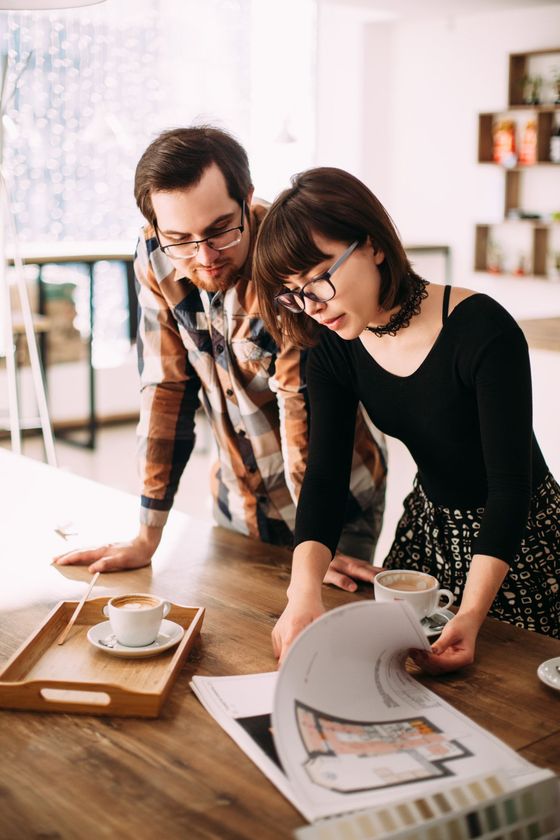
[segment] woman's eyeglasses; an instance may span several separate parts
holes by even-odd
[[[305,302],[306,298],[316,303],[325,303],[334,298],[336,291],[331,279],[336,270],[342,265],[359,245],[359,241],[357,240],[350,245],[329,269],[318,276],[308,281],[301,289],[280,291],[274,298],[275,302],[293,313],[298,314],[305,311]]]

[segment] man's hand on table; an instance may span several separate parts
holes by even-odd
[[[136,569],[149,565],[152,557],[161,539],[162,528],[150,528],[141,525],[140,533],[133,540],[121,542],[107,543],[95,548],[74,550],[57,556],[52,560],[55,565],[87,565],[89,573],[120,571]]]
[[[337,552],[330,564],[323,580],[324,584],[331,584],[341,589],[352,592],[357,590],[358,586],[357,581],[372,583],[375,576],[382,568],[373,566],[368,562],[351,557]]]
[[[435,675],[458,670],[473,663],[475,654],[476,640],[480,626],[479,622],[468,617],[470,616],[459,613],[448,622],[443,630],[441,635],[433,645],[431,651],[413,650],[410,655],[414,662],[424,672]]]

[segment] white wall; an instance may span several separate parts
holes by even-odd
[[[365,40],[364,18],[351,8],[323,2],[318,8],[317,51],[317,119],[316,166],[337,166],[345,169],[360,177],[363,165],[364,105],[363,83],[365,68]]]
[[[478,112],[504,110],[508,94],[508,53],[560,46],[560,12],[558,8],[542,7],[535,9],[473,15],[447,22],[438,22],[399,26],[396,39],[395,58],[395,93],[397,104],[393,126],[393,210],[405,239],[428,239],[436,234],[453,246],[458,284],[472,270],[474,227],[477,221],[499,221],[503,216],[504,174],[497,168],[477,164]],[[523,177],[529,185],[534,176],[548,175],[550,185],[555,182],[557,203],[560,207],[560,179],[557,172],[546,171],[527,172]]]
[[[289,180],[292,175],[313,165],[315,146],[315,117],[314,113],[316,58],[315,54],[316,8],[314,0],[284,0],[280,3],[251,0],[250,64],[250,129],[246,135],[239,135],[248,150],[256,195],[271,201],[282,190],[289,186]]]
[[[453,251],[454,283],[488,292],[519,318],[560,315],[560,282],[496,277],[473,273],[475,223],[493,223],[503,219],[504,177],[499,168],[477,164],[478,113],[504,111],[508,95],[508,54],[560,46],[560,6],[501,12],[485,12],[443,20],[401,20],[375,15],[369,7],[320,0],[318,59],[317,165],[340,165],[363,179],[381,199],[394,219],[406,244],[449,244]],[[534,428],[550,468],[560,475],[559,412],[560,353],[531,350],[533,372]],[[387,549],[400,509],[400,501],[410,484],[414,466],[402,446],[391,441],[399,468],[390,475],[388,512],[382,542]],[[531,179],[523,199],[544,204],[533,209],[550,209],[551,200],[560,210],[560,169],[545,168],[524,174],[524,180]],[[418,270],[430,279],[430,266],[420,265]]]
[[[374,20],[369,9],[323,2],[320,8],[318,66],[318,163],[344,166],[362,178],[376,192],[394,218],[405,243],[447,243],[453,247],[456,283],[468,284],[473,263],[474,227],[477,222],[497,222],[503,217],[504,175],[497,167],[477,165],[478,112],[503,110],[507,104],[508,53],[560,46],[560,8],[545,6],[524,10],[479,13],[443,20]],[[539,183],[539,192],[560,188],[558,173],[548,170],[547,184]],[[541,177],[542,172],[527,173],[524,178]],[[560,310],[560,293],[556,298]]]

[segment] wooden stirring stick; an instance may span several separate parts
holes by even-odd
[[[100,572],[94,573],[94,575],[87,590],[74,611],[67,625],[58,640],[58,645],[62,645],[66,639],[68,634],[74,623],[84,604],[88,598],[99,576]]]

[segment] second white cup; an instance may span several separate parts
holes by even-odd
[[[420,620],[450,606],[455,600],[454,594],[446,589],[440,589],[438,580],[431,575],[413,570],[387,570],[378,573],[374,579],[374,592],[376,601],[385,602],[393,600],[405,600],[411,605]]]

